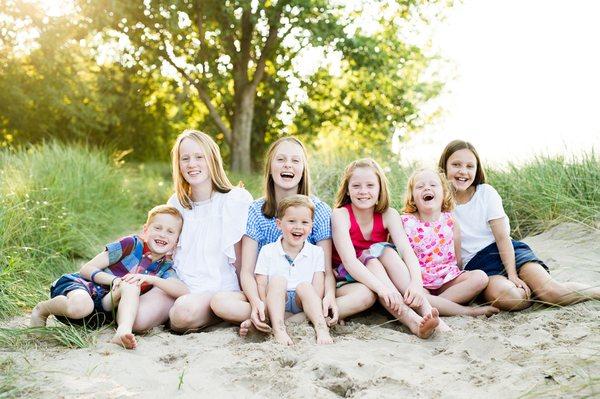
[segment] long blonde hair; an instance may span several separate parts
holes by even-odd
[[[376,161],[370,158],[364,158],[351,162],[345,169],[335,199],[334,208],[339,208],[352,202],[348,193],[349,181],[354,171],[358,168],[371,168],[378,178],[380,187],[378,200],[375,208],[375,212],[382,213],[386,211],[389,207],[390,202],[390,198],[388,186],[388,181],[383,170]]]
[[[179,164],[180,154],[180,146],[182,141],[187,138],[193,140],[202,147],[208,166],[213,190],[223,193],[229,192],[233,187],[224,170],[223,163],[219,147],[209,135],[200,131],[188,129],[179,134],[171,150],[173,183],[174,183],[174,190],[182,206],[188,209],[192,209],[191,186],[182,175]]]
[[[442,212],[449,212],[453,210],[455,206],[455,202],[453,198],[451,189],[447,179],[442,172],[436,172],[430,169],[419,169],[412,173],[407,182],[407,186],[405,194],[403,213],[416,213],[418,210],[412,193],[414,188],[417,175],[426,171],[432,172],[438,176],[440,180],[443,192],[443,199],[441,209]]]
[[[307,155],[306,150],[302,142],[298,139],[292,136],[287,136],[279,139],[272,143],[268,149],[266,155],[266,159],[264,171],[264,189],[263,189],[265,201],[262,207],[262,213],[268,218],[272,218],[276,215],[277,209],[277,204],[275,196],[275,190],[274,181],[271,172],[271,167],[276,150],[279,145],[284,142],[290,142],[301,147],[303,156],[303,164],[304,166],[301,179],[298,185],[298,194],[309,196],[310,194],[310,174],[308,168]]]

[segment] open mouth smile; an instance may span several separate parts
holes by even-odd
[[[154,242],[159,245],[162,246],[166,246],[168,243],[166,241],[158,239],[155,239]]]
[[[423,197],[422,197],[425,202],[428,202],[434,199],[435,198],[433,194],[429,193],[425,194],[424,193]]]

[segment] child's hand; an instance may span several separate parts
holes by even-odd
[[[156,279],[156,276],[144,274],[127,274],[121,279],[124,281],[130,284],[135,284],[139,286],[140,286],[144,283],[153,284]]]
[[[398,291],[391,289],[387,287],[383,287],[383,288],[377,291],[377,295],[383,300],[385,304],[391,308],[392,310],[397,312],[399,310],[402,303],[402,297]]]
[[[408,286],[404,294],[404,300],[405,304],[413,308],[418,308],[423,304],[424,298],[424,293],[421,284],[411,282]]]
[[[251,320],[255,327],[260,331],[268,333],[271,332],[271,328],[266,322],[265,309],[265,305],[263,301],[259,301],[256,307],[251,307]]]
[[[520,288],[524,290],[528,299],[531,297],[531,291],[527,284],[517,276],[509,276],[508,279],[515,284],[517,288]]]
[[[339,317],[337,305],[335,299],[328,295],[325,295],[322,302],[323,308],[323,314],[327,321],[328,326],[330,327],[338,322]],[[329,311],[331,308],[331,312]]]

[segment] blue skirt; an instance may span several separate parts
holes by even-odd
[[[464,269],[467,270],[483,270],[488,276],[501,275],[507,276],[505,268],[502,262],[496,242],[494,242],[477,253],[466,265]],[[516,269],[518,271],[521,266],[529,262],[539,263],[545,270],[549,272],[548,268],[544,262],[538,258],[528,245],[519,241],[512,240],[512,244],[515,252]]]

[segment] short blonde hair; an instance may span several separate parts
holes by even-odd
[[[407,186],[405,194],[403,213],[414,213],[418,211],[412,192],[415,186],[416,177],[421,173],[428,171],[438,176],[440,180],[443,192],[443,198],[441,210],[443,212],[449,212],[453,210],[455,206],[455,202],[447,179],[443,173],[434,171],[430,169],[419,169],[412,173],[407,182]]]
[[[388,181],[383,170],[376,161],[370,158],[364,158],[351,162],[345,169],[336,196],[334,206],[335,208],[339,208],[351,202],[348,192],[349,181],[354,171],[359,168],[371,168],[378,178],[380,187],[378,200],[375,208],[375,212],[382,213],[386,211],[389,207],[390,202],[389,185]]]
[[[212,189],[222,193],[228,193],[233,187],[224,170],[223,163],[219,147],[209,135],[200,131],[188,129],[181,133],[176,139],[171,151],[173,183],[174,183],[174,190],[182,206],[188,209],[192,209],[191,188],[189,184],[182,175],[179,164],[181,142],[185,139],[190,139],[196,142],[202,147],[208,166],[212,183]]]
[[[284,142],[290,142],[301,147],[303,156],[303,164],[304,166],[301,178],[298,185],[298,190],[297,194],[306,195],[306,196],[310,195],[310,175],[308,167],[306,148],[300,140],[292,136],[286,136],[277,140],[271,144],[267,151],[264,172],[264,193],[265,201],[262,207],[261,211],[267,218],[271,218],[275,216],[277,212],[277,202],[275,196],[274,180],[271,174],[271,167],[276,150],[279,145]]]
[[[146,225],[149,225],[156,216],[160,214],[167,214],[172,215],[176,217],[183,223],[183,218],[179,210],[174,207],[170,205],[165,204],[161,204],[154,207],[148,212],[147,216]]]
[[[293,195],[285,198],[280,201],[277,207],[276,218],[281,220],[284,216],[288,208],[293,207],[304,207],[309,209],[311,214],[311,220],[314,216],[315,206],[308,196],[299,194],[297,195]]]

